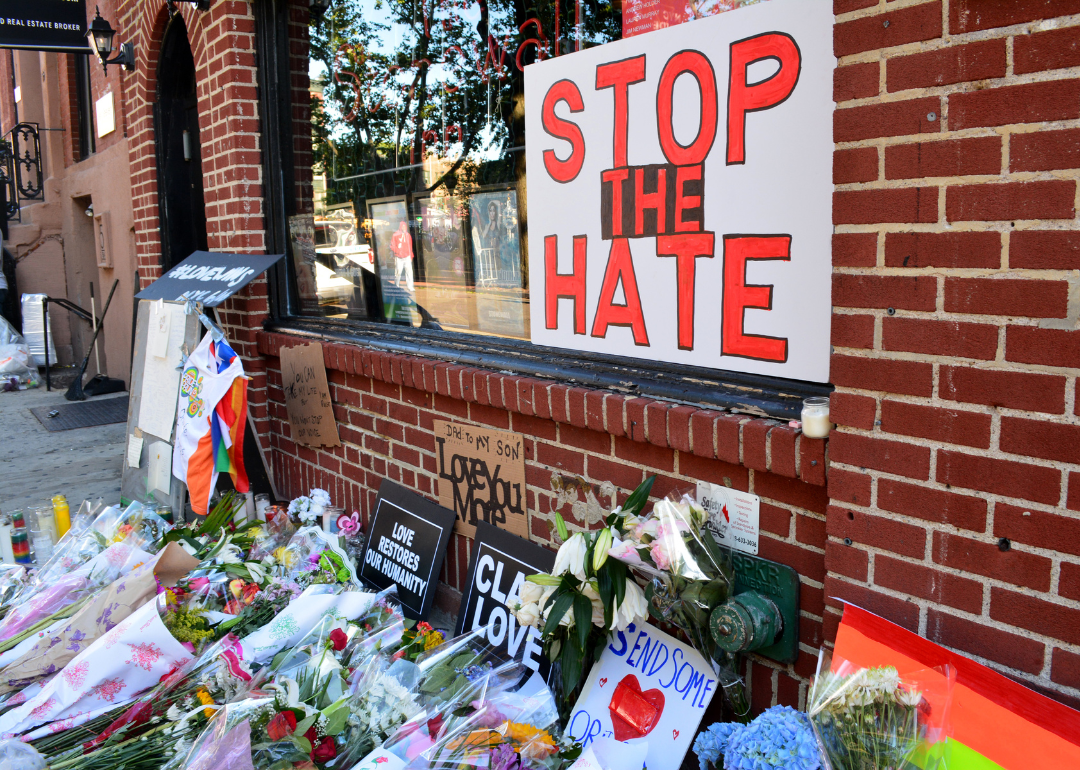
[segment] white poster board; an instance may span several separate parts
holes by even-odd
[[[162,439],[171,440],[176,414],[178,392],[181,373],[178,369],[183,358],[186,329],[185,304],[158,301],[149,303],[149,315],[145,355],[145,366],[141,386],[141,409],[138,419],[138,426],[143,432]]]
[[[831,306],[833,9],[831,0],[775,0],[533,64],[525,69],[529,217],[531,336],[533,343],[561,348],[821,382],[829,380]]]
[[[633,624],[625,631],[612,634],[600,660],[593,666],[565,731],[587,750],[596,739],[610,738],[632,744],[648,744],[646,764],[649,770],[679,770],[706,710],[718,688],[717,676],[704,657],[690,646],[648,624],[637,627]]]

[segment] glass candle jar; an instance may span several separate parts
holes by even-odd
[[[271,506],[270,495],[266,493],[255,494],[255,504],[256,518],[261,521],[266,521],[266,510]]]
[[[829,397],[810,397],[803,400],[803,404],[801,416],[802,430],[803,434],[810,438],[825,438],[829,435],[831,428],[829,405]]]

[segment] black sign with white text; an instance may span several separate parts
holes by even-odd
[[[285,255],[255,255],[196,251],[135,296],[139,299],[177,301],[184,299],[197,301],[208,307],[214,307],[236,293],[283,257]]]
[[[91,50],[85,36],[88,25],[85,0],[0,0],[0,48],[62,51],[89,54]]]
[[[477,525],[467,584],[460,607],[456,634],[487,627],[487,640],[492,646],[505,650],[509,656],[521,659],[525,666],[547,678],[549,662],[542,652],[540,629],[530,627],[521,627],[511,609],[518,601],[518,592],[527,577],[534,574],[550,572],[554,565],[555,553],[480,520]]]
[[[382,480],[371,521],[369,534],[359,574],[360,579],[380,592],[393,584],[398,585],[398,599],[407,618],[421,621],[427,616],[434,598],[439,575],[456,518],[454,513],[388,480]]]

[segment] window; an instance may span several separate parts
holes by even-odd
[[[73,54],[75,73],[76,101],[79,127],[79,139],[78,156],[79,160],[84,160],[95,152],[95,133],[93,112],[94,108],[91,86],[89,55]]]
[[[802,396],[827,394],[829,386],[650,360],[561,351],[530,343],[530,309],[529,298],[528,201],[526,193],[524,65],[688,20],[688,12],[675,4],[628,0],[526,0],[336,0],[322,20],[308,20],[308,0],[268,0],[255,6],[259,31],[261,99],[267,122],[263,133],[270,248],[289,254],[272,283],[272,312],[281,326],[447,360],[576,381],[584,385],[788,417],[797,416]],[[708,15],[751,4],[757,0],[718,0],[694,8],[694,14]]]
[[[496,0],[480,3],[469,0],[353,0],[335,3],[324,18],[294,32],[306,35],[307,62],[294,62],[294,82],[307,81],[307,92],[294,91],[297,208],[287,221],[295,290],[292,307],[300,315],[350,319],[527,340],[529,335],[527,220],[525,182],[524,65],[537,59],[619,38],[622,18],[615,5],[599,2],[525,4]]]

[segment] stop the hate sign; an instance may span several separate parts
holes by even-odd
[[[821,382],[828,382],[831,307],[833,14],[831,0],[773,0],[764,3],[541,62],[526,68],[531,327],[532,342],[555,347]]]

